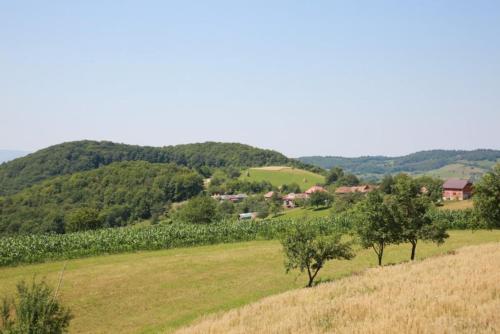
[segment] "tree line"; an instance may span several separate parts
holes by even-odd
[[[288,165],[321,173],[321,168],[315,167],[287,157],[275,151],[262,149],[237,143],[223,143],[211,142],[159,147],[142,146],[121,144],[103,141],[77,141],[56,145],[0,165],[0,195],[13,194],[27,187],[52,177],[70,174],[95,169],[115,162],[128,161],[145,161],[153,163],[172,163],[197,170],[201,175],[208,177],[215,168],[233,167],[240,168],[274,165]]]

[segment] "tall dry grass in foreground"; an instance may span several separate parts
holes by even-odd
[[[461,248],[455,254],[432,258],[423,261],[367,270],[363,274],[320,285],[314,288],[297,290],[264,299],[259,302],[216,316],[208,317],[193,326],[182,329],[177,333],[396,333],[500,333],[500,243]]]

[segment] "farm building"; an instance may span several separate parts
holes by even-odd
[[[306,192],[305,190],[305,194],[309,195],[316,192],[327,192],[327,191],[324,187],[315,185],[317,186],[310,187]]]
[[[296,200],[304,200],[308,198],[309,197],[307,194],[303,193],[291,193],[283,197],[283,206],[287,208],[293,208],[297,206]]]
[[[366,193],[371,191],[375,188],[373,186],[367,185],[363,185],[359,186],[350,186],[352,187],[344,186],[340,187],[336,189],[335,193],[338,194],[360,193]]]
[[[461,200],[468,199],[472,196],[473,186],[472,182],[468,180],[456,179],[448,179],[443,185],[443,200]]]

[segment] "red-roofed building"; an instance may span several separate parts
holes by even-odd
[[[472,182],[468,180],[454,179],[448,179],[443,185],[443,200],[462,200],[470,198],[472,196],[473,186]]]

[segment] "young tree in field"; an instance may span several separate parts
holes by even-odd
[[[411,260],[415,260],[416,248],[418,240],[432,241],[441,244],[448,237],[445,226],[431,220],[428,214],[432,204],[428,196],[421,196],[418,184],[409,176],[405,174],[400,174],[395,179],[395,183],[393,187],[393,193],[388,204],[395,221],[400,227],[401,231],[400,235],[401,241],[409,242],[412,246],[411,251]]]
[[[474,187],[474,195],[473,197],[474,207],[477,217],[489,228],[500,228],[500,164],[497,164],[491,172],[486,173]]]
[[[374,191],[369,193],[364,201],[360,202],[356,209],[356,220],[355,229],[363,248],[372,248],[377,255],[379,267],[381,266],[384,252],[386,246],[392,243],[398,243],[401,231],[399,226],[395,221],[389,208],[384,201],[384,197],[382,193],[378,191]]]
[[[12,299],[4,298],[1,306],[0,325],[0,333],[19,333],[54,334],[66,333],[72,316],[70,310],[62,305],[57,299],[57,294],[43,281],[38,283],[34,281],[29,287],[24,281],[17,285],[18,298]]]
[[[326,235],[322,234],[313,226],[305,222],[294,224],[282,239],[281,241],[285,255],[285,268],[287,273],[293,269],[298,269],[302,272],[306,271],[308,275],[308,282],[307,287],[311,287],[318,273],[324,266],[327,261],[335,259],[350,259],[355,256],[349,244],[341,242],[341,235]]]

